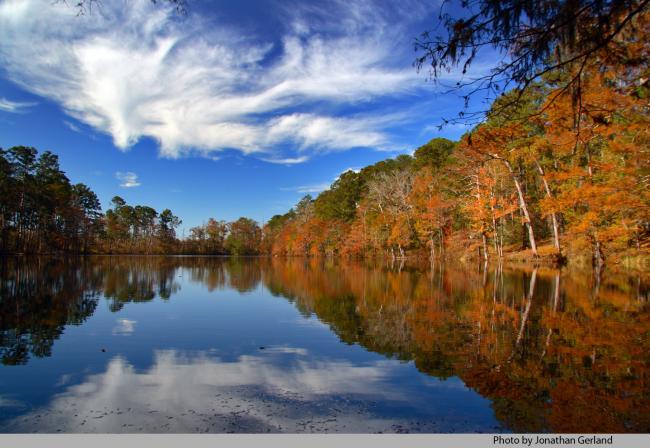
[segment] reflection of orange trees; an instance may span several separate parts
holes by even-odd
[[[568,430],[567,423],[572,416],[578,417],[593,408],[597,409],[585,424],[584,431],[647,431],[650,426],[650,418],[647,411],[650,405],[647,371],[650,346],[647,335],[650,324],[647,301],[640,298],[635,287],[631,288],[628,282],[588,282],[585,278],[573,277],[566,280],[566,293],[572,300],[567,300],[563,312],[548,320],[556,332],[555,343],[549,350],[550,356],[556,358],[559,368],[567,372],[552,391],[553,424],[564,430]],[[573,381],[566,380],[569,372]]]
[[[468,385],[492,400],[496,415],[510,428],[520,431],[644,431],[649,428],[645,410],[650,408],[649,393],[646,376],[648,345],[646,334],[650,325],[646,303],[637,299],[638,291],[647,288],[634,281],[613,277],[596,286],[591,277],[578,273],[560,277],[559,272],[548,269],[521,271],[494,270],[490,271],[444,268],[426,276],[409,269],[398,272],[385,269],[370,269],[360,264],[339,266],[314,260],[295,260],[283,263],[276,260],[265,269],[265,281],[270,289],[291,299],[303,313],[314,313],[325,322],[347,343],[358,343],[371,350],[401,359],[413,360],[420,371],[442,377],[457,375]]]
[[[57,261],[1,264],[0,347],[4,363],[25,363],[29,356],[49,356],[52,345],[67,324],[80,323],[92,313],[102,290],[116,311],[127,303],[169,298],[179,290],[181,275],[204,285],[210,291],[229,286],[243,292],[256,288],[262,282],[273,294],[287,298],[305,315],[314,314],[348,344],[356,344],[393,358],[412,361],[420,371],[443,378],[457,376],[477,392],[491,400],[496,416],[506,427],[516,431],[595,432],[649,431],[650,388],[648,382],[650,310],[648,303],[648,279],[559,271],[546,268],[511,270],[500,267],[459,267],[437,263],[433,271],[423,272],[409,266],[372,266],[359,263],[338,264],[334,259],[310,258],[236,259],[184,257],[98,257],[74,264]]]

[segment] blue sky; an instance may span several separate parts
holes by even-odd
[[[213,1],[189,0],[188,15],[180,16],[164,4],[153,5],[147,0],[105,0],[92,13],[77,17],[75,7],[49,0],[1,0],[0,9],[0,147],[23,144],[55,152],[71,181],[87,183],[98,195],[105,209],[114,195],[121,195],[128,203],[149,205],[159,210],[167,207],[182,218],[186,230],[213,217],[230,221],[246,215],[263,223],[276,213],[284,213],[306,193],[315,195],[346,169],[354,169],[413,150],[435,136],[457,139],[467,129],[457,126],[436,129],[441,117],[453,117],[464,105],[456,95],[441,94],[447,88],[427,81],[427,73],[414,70],[413,38],[433,25],[439,8],[435,1]],[[459,75],[451,72],[443,81],[453,85]]]

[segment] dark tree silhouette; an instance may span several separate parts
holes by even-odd
[[[606,69],[624,64],[630,73],[629,85],[646,78],[648,43],[634,53],[630,53],[630,44],[638,38],[637,30],[646,26],[650,0],[462,0],[461,5],[464,12],[461,18],[446,12],[449,2],[444,2],[438,17],[438,33],[426,31],[414,42],[418,54],[415,64],[419,69],[429,67],[432,80],[439,81],[445,72],[460,68],[464,77],[450,89],[460,92],[465,101],[465,110],[457,117],[444,122],[474,122],[482,120],[485,110],[469,110],[469,100],[478,93],[489,102],[506,90],[516,88],[521,95],[511,97],[512,101],[503,105],[502,111],[512,110],[513,102],[517,102],[528,89],[541,79],[559,73],[565,74],[554,80],[563,91],[572,93],[578,105],[582,94],[581,83],[585,68],[596,63]],[[488,73],[470,77],[468,72],[481,50],[490,48],[501,56]]]

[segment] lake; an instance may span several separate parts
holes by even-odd
[[[514,269],[502,266],[438,265],[434,268],[310,259],[98,256],[74,259],[1,259],[0,266],[0,432],[184,432],[291,432],[399,433],[404,432],[650,432],[650,310],[647,278],[605,272],[599,279],[591,273],[547,268]]]

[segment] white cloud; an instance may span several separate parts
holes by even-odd
[[[118,335],[130,336],[135,330],[135,325],[138,321],[126,319],[118,319],[116,327],[115,326],[111,334]]]
[[[315,193],[319,193],[329,188],[330,184],[322,183],[323,184],[306,185],[293,188],[289,188],[288,190],[295,191],[302,194]]]
[[[138,177],[136,173],[132,172],[115,172],[115,176],[120,182],[120,187],[126,188],[130,188],[137,187],[141,185],[138,181]]]
[[[383,133],[373,129],[376,120],[357,118],[342,118],[322,117],[311,114],[290,114],[270,121],[268,130],[267,139],[271,142],[284,141],[291,139],[298,143],[300,151],[310,148],[323,148],[331,150],[340,150],[358,147],[383,147],[387,142],[387,138]]]
[[[386,17],[371,3],[348,4],[336,1],[326,8],[300,4],[287,10],[289,25],[283,34],[265,42],[245,31],[191,14],[180,21],[169,6],[146,1],[104,2],[100,11],[79,18],[64,2],[52,4],[38,0],[10,0],[0,3],[0,60],[9,78],[29,91],[57,102],[71,117],[111,136],[117,147],[127,149],[144,136],[159,141],[161,156],[176,158],[192,152],[207,156],[229,148],[290,164],[307,160],[309,152],[339,151],[357,147],[386,148],[391,146],[387,123],[378,116],[342,116],[343,109],[390,96],[402,95],[422,86],[421,79],[407,62],[395,60],[407,31],[392,17]],[[307,105],[313,113],[303,113]],[[286,148],[297,148],[288,155]]]
[[[63,122],[66,127],[67,127],[74,132],[78,133],[82,133],[82,131],[78,126],[71,122],[66,120],[63,121]]]
[[[38,103],[32,102],[18,102],[9,100],[4,98],[0,98],[0,111],[8,112],[13,113],[24,113],[30,108],[36,105]]]
[[[271,346],[265,348],[265,353],[280,354],[291,354],[299,356],[307,356],[310,352],[304,348],[292,347],[284,345],[286,346]]]
[[[269,163],[278,164],[291,165],[303,163],[309,160],[309,156],[298,156],[300,157],[288,158],[281,158],[277,159],[269,158],[262,158],[261,160]]]
[[[330,188],[330,186],[334,183],[339,179],[341,175],[349,171],[356,173],[360,172],[360,168],[347,168],[338,175],[330,182],[325,182],[317,184],[304,185],[295,187],[289,187],[281,188],[281,190],[286,191],[294,191],[303,194],[315,193],[319,193]]]

